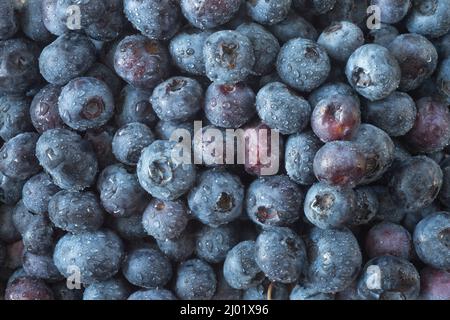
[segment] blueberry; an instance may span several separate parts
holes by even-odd
[[[255,21],[262,24],[271,25],[278,23],[282,21],[287,17],[292,1],[290,0],[283,0],[279,1],[275,0],[246,0],[247,4],[247,12],[250,17]]]
[[[141,248],[130,251],[123,263],[122,270],[123,274],[128,281],[134,285],[146,288],[153,288],[163,286],[172,278],[172,268],[169,259],[157,250],[149,248]]]
[[[314,26],[308,21],[302,17],[298,15],[293,12],[290,12],[286,19],[269,27],[270,30],[273,34],[280,42],[284,43],[296,38],[301,38],[308,39],[314,41],[318,38],[318,33]]]
[[[304,205],[304,210],[306,218],[313,224],[318,227],[323,229],[338,228],[347,224],[354,219],[354,215],[356,207],[356,194],[352,189],[344,188],[340,188],[329,186],[323,183],[315,183],[307,192]]]
[[[124,11],[127,18],[133,25],[137,29],[144,35],[152,39],[167,40],[171,38],[177,31],[181,24],[179,4],[174,0],[148,0],[144,1],[136,0],[124,0]]]
[[[49,32],[45,26],[43,19],[42,0],[31,0],[23,3],[20,12],[21,19],[20,20],[21,24],[21,28],[25,35],[29,38],[35,41],[39,42],[48,43],[53,39],[53,35]]]
[[[363,113],[365,121],[374,125],[383,130],[392,137],[402,136],[409,132],[413,127],[415,122],[417,111],[414,100],[406,93],[396,91],[384,99],[378,101],[368,102],[363,108]]]
[[[56,185],[63,189],[72,189],[81,190],[93,184],[97,170],[97,161],[91,145],[77,134],[65,129],[54,129],[45,131],[40,137],[36,145],[36,155],[41,165],[50,175]]]
[[[322,100],[330,98],[332,96],[341,95],[353,98],[359,103],[360,100],[357,93],[352,89],[349,85],[342,82],[328,82],[311,92],[308,98],[310,104],[314,109],[318,103]]]
[[[290,225],[299,219],[303,198],[303,194],[300,188],[285,175],[277,175],[279,176],[261,177],[251,183],[247,191],[246,202],[246,210],[248,215],[257,225],[270,227],[273,226],[286,226]]]
[[[319,17],[319,22],[325,26],[329,25],[330,21],[347,21],[352,22],[356,24],[364,24],[367,17],[368,0],[337,0],[334,6],[329,10],[320,16]]]
[[[251,287],[244,291],[242,299],[245,300],[259,300],[263,301],[272,300],[289,300],[289,291],[288,286],[282,283],[276,282],[271,282],[266,279],[263,283],[256,286]]]
[[[227,301],[234,301],[241,300],[242,296],[242,290],[234,289],[236,288],[231,287],[225,279],[222,271],[218,276],[217,283],[217,287],[216,292],[212,299],[212,300]]]
[[[0,172],[0,202],[9,205],[13,205],[19,201],[21,197],[22,193],[22,189],[25,182],[24,180],[19,180],[11,178]]]
[[[445,270],[449,269],[450,263],[450,257],[449,253],[450,249],[449,243],[450,225],[450,214],[446,212],[438,212],[429,215],[419,222],[415,228],[413,237],[415,250],[421,261],[432,267]]]
[[[294,232],[290,229],[286,228],[272,228],[261,232],[256,241],[255,250],[255,259],[257,264],[264,273],[271,281],[275,281],[283,283],[294,283],[298,280],[302,271],[306,264],[306,256],[305,245],[302,239]]]
[[[411,5],[411,0],[399,0],[395,1],[383,0],[371,0],[370,4],[379,7],[381,16],[380,17],[381,22],[389,24],[394,24],[399,22],[406,16]]]
[[[60,274],[53,261],[53,257],[49,254],[41,255],[34,254],[30,252],[25,252],[23,256],[23,267],[27,275],[31,277],[46,280],[52,282],[64,279],[62,275]]]
[[[450,2],[443,0],[413,0],[412,10],[406,19],[406,26],[409,32],[416,33],[429,37],[434,38],[444,35],[450,31]]]
[[[425,267],[427,268],[422,269],[420,273],[421,286],[420,299],[427,300],[450,300],[450,273],[447,271],[436,269],[429,267]]]
[[[40,82],[40,78],[38,64],[38,47],[33,43],[23,38],[18,38],[2,41],[0,41],[0,61],[2,61],[2,71],[0,75],[0,94],[21,94],[26,92],[38,83]]]
[[[18,28],[18,23],[16,14],[14,8],[14,0],[7,0],[2,2],[0,5],[0,12],[1,10],[0,18],[0,40],[4,40],[9,38],[13,36],[17,32]]]
[[[358,100],[357,100],[352,97],[337,94],[328,98],[324,98],[317,103],[311,115],[311,127],[314,132],[323,142],[327,142],[337,140],[350,140],[354,137],[360,126],[361,122],[361,113]]]
[[[185,133],[190,133],[191,137],[194,136],[193,121],[180,122],[164,121],[159,121],[156,125],[154,129],[158,137],[163,140],[169,140],[181,142],[183,139]],[[177,136],[177,132],[181,133],[181,135]],[[182,130],[184,131],[177,131]]]
[[[195,249],[195,235],[191,229],[186,229],[178,238],[170,239],[166,239],[161,241],[157,241],[158,246],[162,252],[172,260],[174,261],[181,262],[187,260],[193,253]]]
[[[436,70],[438,59],[438,55],[436,49],[432,43],[423,36],[416,34],[402,34],[397,37],[389,44],[388,48],[390,52],[398,61],[401,69],[401,80],[399,89],[403,91],[410,91],[419,87],[423,82],[427,78]]]
[[[40,255],[49,254],[52,249],[54,245],[54,229],[50,221],[45,217],[40,215],[35,217],[26,225],[25,230],[18,230],[22,235],[22,240],[24,245],[25,251]]]
[[[13,218],[15,208],[16,207],[4,204],[0,206],[0,241],[7,243],[11,243],[20,239],[20,235],[16,229],[14,225]]]
[[[443,182],[442,187],[439,194],[439,200],[445,207],[450,208],[450,160],[446,159],[441,163],[441,167],[443,174]]]
[[[205,262],[199,259],[193,259],[191,260],[187,260],[180,265],[177,271],[175,288],[177,296],[181,299],[186,300],[209,300],[214,296],[217,286],[217,282],[215,273],[211,266]]]
[[[172,157],[177,149],[177,142],[158,140],[142,150],[141,156],[137,165],[137,174],[139,182],[144,189],[154,197],[164,200],[175,200],[190,190],[195,182],[196,176],[195,166],[193,164],[181,163]]]
[[[399,35],[399,32],[396,27],[393,26],[389,24],[385,24],[381,23],[379,28],[377,28],[370,30],[367,36],[371,43],[377,44],[387,48],[392,41]]]
[[[212,263],[218,263],[223,262],[231,248],[233,248],[238,242],[238,233],[237,226],[233,224],[228,224],[214,228],[207,226],[203,226],[196,235],[196,255],[207,262]]]
[[[338,0],[293,0],[293,7],[299,10],[302,9],[312,10],[315,15],[322,14],[324,14],[328,12],[333,9],[335,5],[340,1]]]
[[[313,169],[313,162],[316,152],[321,148],[322,144],[321,142],[312,131],[306,131],[308,132],[294,134],[289,137],[286,143],[285,154],[285,169],[290,179],[299,184],[304,185],[312,185],[316,180]]]
[[[85,192],[69,191],[63,190],[52,196],[48,205],[48,214],[50,219],[56,227],[72,233],[79,233],[87,231],[96,231],[103,225],[104,213],[99,200],[95,194],[91,192]]]
[[[193,79],[185,77],[173,77],[158,85],[154,90],[150,100],[155,112],[160,119],[166,121],[187,121],[192,119],[201,108],[203,103],[202,98],[203,94],[203,90],[199,82]]]
[[[43,49],[39,58],[39,66],[42,76],[50,83],[57,85],[64,85],[74,78],[81,76],[91,68],[95,61],[95,48],[89,38],[81,34],[72,32],[61,35],[53,42]]]
[[[216,126],[226,128],[239,128],[252,119],[256,113],[255,104],[255,94],[251,88],[246,84],[242,82],[235,84],[224,84],[212,83],[208,88],[205,94],[205,104],[204,109],[205,115],[210,122]]]
[[[188,195],[188,204],[193,216],[203,223],[213,227],[217,227],[237,219],[242,214],[244,198],[244,188],[239,178],[236,176],[223,170],[212,169],[204,172],[197,178],[196,186],[192,188]]]
[[[353,214],[353,218],[349,223],[354,226],[363,225],[367,224],[373,220],[376,216],[380,207],[377,195],[373,188],[374,187],[363,187],[355,189],[356,197],[356,206],[355,210]]]
[[[392,53],[389,52],[388,49],[376,44],[368,44],[360,47],[354,51],[348,60],[345,71],[348,81],[355,90],[360,94],[371,101],[378,100],[385,98],[399,87],[401,78],[401,70],[399,64]]]
[[[427,216],[433,213],[440,211],[441,209],[436,202],[433,202],[432,205],[426,207],[415,211],[411,211],[406,214],[404,218],[401,222],[404,227],[412,234],[413,233],[416,226],[419,222]]]
[[[95,78],[105,83],[111,91],[115,98],[119,94],[121,90],[123,85],[123,81],[116,75],[114,71],[105,65],[97,62],[86,72],[85,76],[88,77]]]
[[[211,29],[224,24],[230,21],[240,8],[240,4],[242,0],[181,0],[180,3],[183,15],[189,22],[189,23],[198,28],[203,29]]]
[[[48,174],[43,172],[36,175],[27,180],[23,187],[22,194],[22,199],[23,203],[27,208],[30,211],[36,214],[40,214],[42,215],[48,212],[48,206],[49,202],[53,195],[55,195],[61,189],[54,184],[51,178]]]
[[[128,297],[128,300],[176,300],[176,298],[174,294],[170,291],[165,289],[152,289],[148,290],[136,291]]]
[[[115,134],[116,128],[111,126],[106,126],[98,128],[92,129],[87,130],[84,137],[92,146],[94,152],[97,158],[98,166],[99,169],[104,169],[104,168],[117,162],[117,161],[113,154],[112,149],[112,142],[114,134]]]
[[[182,234],[186,227],[189,219],[186,207],[182,201],[165,201],[157,199],[152,199],[152,200],[144,211],[142,218],[142,223],[145,231],[156,239],[162,241],[179,237]]]
[[[249,38],[253,46],[255,58],[255,63],[253,67],[253,70],[256,75],[266,75],[272,71],[280,48],[278,41],[275,36],[262,26],[255,23],[244,23],[235,28],[238,32]]]
[[[302,131],[308,124],[311,113],[311,107],[307,101],[285,85],[279,82],[272,82],[263,87],[258,93],[256,99],[256,106],[258,114],[261,120],[270,127],[279,131],[283,134],[291,134]]]
[[[307,270],[307,277],[310,283],[319,291],[325,293],[333,293],[343,290],[350,285],[357,277],[361,267],[362,261],[362,257],[358,242],[350,230],[345,228],[341,229],[330,229],[324,230],[317,228],[313,228],[305,241],[307,249],[309,261],[309,266]]]
[[[5,292],[5,300],[54,300],[54,295],[51,289],[43,280],[30,277],[19,277],[14,280],[10,283],[8,285]]]
[[[334,294],[330,293],[323,293],[318,291],[312,286],[306,286],[296,285],[292,290],[289,297],[290,300],[334,300]]]
[[[20,200],[15,206],[12,213],[12,221],[15,228],[21,235],[23,235],[33,221],[44,218],[43,217],[43,215],[39,215],[35,214],[28,210],[26,206],[24,205],[22,200]]]
[[[111,41],[119,37],[124,29],[125,23],[125,18],[123,14],[123,2],[120,0],[111,0],[113,1],[102,2],[105,8],[103,14],[98,16],[96,21],[90,24],[83,29],[89,37],[96,40],[101,41]]]
[[[69,233],[63,236],[56,245],[54,256],[54,262],[58,269],[65,277],[70,277],[75,270],[80,272],[80,281],[84,284],[88,284],[109,279],[117,273],[120,267],[124,253],[123,244],[120,238],[113,232],[105,229],[93,232],[85,232],[74,235]]]
[[[277,72],[284,82],[295,89],[306,92],[309,92],[318,87],[325,81],[329,74],[331,68],[330,61],[326,52],[323,48],[316,43],[307,39],[298,38],[288,41],[281,49],[277,61]]]
[[[203,53],[203,47],[206,40],[212,33],[211,31],[205,31],[194,29],[189,29],[181,32],[171,39],[169,46],[169,51],[173,61],[178,68],[183,71],[193,75],[206,75]]]
[[[436,78],[437,88],[439,92],[445,100],[445,101],[450,102],[450,53],[447,58],[441,62],[441,63],[438,69]]]
[[[36,143],[39,137],[39,134],[29,132],[27,133],[22,133],[7,141],[0,150],[0,170],[4,175],[17,180],[25,180],[32,176],[40,171],[40,167],[35,154]]]
[[[128,83],[137,88],[145,90],[152,90],[159,83],[169,75],[169,54],[167,48],[157,41],[149,39],[142,35],[133,35],[126,37],[118,44],[114,54],[114,68],[117,74]]]
[[[129,284],[121,278],[116,277],[107,280],[91,284],[84,290],[83,296],[83,300],[126,300],[131,292]]]
[[[32,131],[33,127],[30,120],[30,116],[29,112],[30,108],[30,103],[29,99],[21,96],[6,95],[2,96],[0,94],[0,137],[5,141],[9,140],[19,134],[24,132],[28,132]]]
[[[375,192],[378,199],[379,207],[376,217],[377,220],[381,220],[396,223],[400,223],[405,216],[410,210],[404,206],[400,201],[399,203],[388,187],[379,185],[375,186],[371,189]]]
[[[120,94],[119,100],[116,105],[115,116],[115,122],[119,128],[129,123],[140,122],[152,128],[155,123],[156,123],[157,119],[151,104],[149,100],[152,92],[137,89],[130,85],[126,85],[123,89]]]
[[[111,91],[107,85],[103,81],[90,77],[80,77],[70,81],[62,90],[58,100],[58,106],[60,115],[64,122],[70,127],[79,131],[84,131],[88,129],[97,128],[105,124],[112,117],[114,108],[114,99]]]
[[[117,233],[122,239],[127,240],[131,242],[135,242],[143,239],[148,236],[143,227],[142,222],[142,216],[138,214],[135,214],[129,217],[115,217],[111,219],[107,220],[107,223],[111,229]]]
[[[408,133],[405,138],[406,142],[412,147],[414,151],[421,152],[431,152],[440,151],[450,143],[450,113],[447,107],[442,103],[429,97],[425,97],[416,101],[417,113],[415,123],[412,129]]]
[[[358,282],[358,294],[363,298],[369,300],[413,300],[418,297],[420,288],[420,281],[419,274],[414,265],[404,259],[388,255],[375,258],[366,263]]]
[[[58,108],[58,99],[61,93],[62,88],[57,85],[49,84],[42,88],[34,97],[29,108],[29,111],[32,123],[37,132],[40,133],[50,129],[63,128],[67,128],[60,116]]]
[[[153,132],[144,124],[137,122],[127,124],[116,132],[112,141],[112,151],[116,158],[118,160],[126,165],[135,166],[139,160],[139,158],[143,149],[153,143],[155,139]]]
[[[361,29],[353,23],[346,21],[342,21],[333,23],[321,33],[317,41],[317,43],[325,49],[330,57],[338,61],[346,62],[353,52],[358,48],[364,44],[364,35]]]
[[[315,175],[319,181],[327,183],[331,185],[340,186],[355,186],[361,182],[367,170],[367,164],[365,155],[360,145],[347,141],[332,141],[334,142],[329,142],[319,149],[314,158],[313,166]]]
[[[437,197],[443,182],[443,174],[439,165],[429,158],[424,156],[415,156],[403,162],[392,175],[389,185],[389,190],[397,204],[408,210],[417,210],[425,207],[431,204]]]
[[[366,236],[365,245],[366,253],[369,258],[373,258],[386,255],[390,255],[409,260],[413,257],[413,252],[411,235],[405,228],[400,225],[389,222],[383,222],[376,225],[370,229]]]

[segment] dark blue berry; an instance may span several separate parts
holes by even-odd
[[[207,262],[212,263],[218,263],[223,262],[231,248],[233,248],[238,242],[238,233],[237,226],[233,224],[227,224],[215,228],[207,226],[202,227],[197,234],[196,239],[196,255]]]
[[[217,281],[215,273],[211,266],[205,262],[199,259],[186,260],[181,264],[177,271],[175,288],[177,296],[181,299],[186,300],[209,300],[214,296],[217,285]]]
[[[115,277],[104,281],[93,283],[86,287],[83,294],[83,300],[126,300],[131,292],[131,289],[128,283],[119,277]]]
[[[53,195],[60,191],[60,188],[54,184],[51,178],[48,174],[43,172],[36,175],[27,180],[23,187],[22,195],[22,199],[23,203],[27,208],[30,211],[36,214],[45,214],[48,210],[48,205],[50,200]]]

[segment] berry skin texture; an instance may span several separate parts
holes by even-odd
[[[311,92],[308,98],[308,100],[314,109],[320,101],[336,95],[341,95],[353,98],[359,103],[360,101],[358,94],[347,84],[342,82],[328,82]]]
[[[0,41],[0,61],[2,61],[2,71],[0,75],[0,94],[11,94],[16,95],[24,93],[40,82],[40,78],[38,64],[38,59],[39,51],[37,46],[33,43],[23,38],[18,38],[2,41]]]
[[[236,28],[236,31],[249,38],[253,46],[255,58],[255,63],[253,67],[253,72],[257,75],[265,75],[271,72],[275,63],[280,47],[279,43],[276,37],[262,26],[255,23],[243,23]]]
[[[169,51],[173,62],[180,70],[192,75],[205,75],[206,73],[203,52],[203,47],[206,40],[213,32],[194,29],[188,29],[179,33],[172,38],[169,44]]]
[[[23,256],[23,268],[27,275],[31,277],[46,280],[50,282],[58,281],[64,279],[54,264],[52,256],[47,254],[43,255],[37,255],[29,252],[25,252]]]
[[[223,170],[212,169],[203,172],[197,179],[197,183],[190,191],[187,198],[189,207],[192,215],[203,223],[212,227],[217,227],[223,224],[226,224],[238,218],[242,213],[244,198],[244,187],[238,177]]]
[[[419,87],[423,82],[427,78],[436,70],[438,59],[438,54],[433,44],[423,36],[416,34],[402,34],[397,37],[389,44],[388,49],[392,55],[396,58],[399,63],[401,70],[401,80],[399,88],[402,91],[410,91]]]
[[[443,174],[443,182],[439,195],[439,200],[445,207],[450,208],[450,160],[446,159],[441,163],[441,167]]]
[[[155,112],[160,119],[164,121],[177,121],[179,122],[191,120],[201,108],[203,103],[202,98],[203,94],[203,90],[199,82],[193,79],[185,77],[173,77],[158,85],[154,90],[150,100]]]
[[[190,24],[197,28],[204,29],[211,29],[224,24],[230,21],[240,8],[240,4],[242,0],[181,0],[180,3],[183,15],[188,20]]]
[[[336,186],[347,186],[352,187],[360,183],[364,176],[367,170],[367,165],[365,156],[360,146],[352,142],[344,141],[334,141],[326,144],[317,152],[314,158],[313,168],[315,175],[319,181],[327,183]]]
[[[262,24],[267,25],[272,25],[278,23],[282,21],[288,16],[289,10],[291,6],[292,0],[246,0],[247,8],[247,12],[250,17],[255,21]]]
[[[383,23],[390,24],[394,24],[400,22],[407,14],[411,6],[411,0],[397,0],[393,1],[389,0],[371,0],[370,4],[380,7],[381,21]]]
[[[410,233],[405,228],[400,225],[389,222],[383,222],[376,225],[370,229],[366,236],[365,245],[366,252],[369,258],[375,258],[380,256],[389,255],[409,260],[413,257],[412,239]]]
[[[243,241],[232,248],[227,254],[223,267],[223,272],[226,282],[233,288],[241,290],[246,290],[259,284],[263,281],[265,277],[255,260],[255,241]]]
[[[401,70],[399,64],[393,55],[385,48],[379,45],[373,44],[368,44],[360,47],[354,51],[348,60],[345,71],[348,81],[351,85],[358,93],[371,101],[380,100],[388,96],[399,87],[401,78]]]
[[[1,96],[0,94],[0,137],[5,141],[10,139],[21,133],[27,132],[31,132],[33,129],[33,127],[30,120],[30,116],[29,112],[30,108],[30,102],[28,98],[20,96],[7,95]]]
[[[449,53],[447,58],[441,62],[441,63],[438,69],[436,78],[437,88],[441,96],[443,97],[444,101],[450,102],[450,53]]]
[[[35,41],[40,42],[47,43],[52,40],[53,36],[47,29],[43,21],[42,0],[30,0],[25,2],[24,2],[20,10],[21,21],[21,28],[25,35],[29,38]],[[9,0],[5,2],[13,2]]]
[[[104,126],[104,127],[93,129],[87,130],[84,137],[92,146],[94,152],[97,158],[98,164],[98,169],[103,169],[108,166],[112,164],[117,162],[112,152],[112,143],[113,137],[115,133],[115,128],[111,126]]]
[[[42,172],[32,177],[26,181],[23,187],[22,195],[22,199],[24,204],[28,210],[36,214],[45,214],[48,210],[48,206],[49,202],[53,195],[55,195],[61,189],[54,184],[50,176],[46,173]]]
[[[215,273],[212,267],[205,262],[199,259],[194,259],[186,261],[180,265],[177,271],[175,289],[178,297],[183,300],[209,300],[214,296],[217,286],[217,281]]]
[[[349,223],[353,226],[355,226],[367,224],[373,220],[376,216],[378,212],[380,206],[377,195],[373,188],[369,186],[370,187],[363,187],[355,189],[356,195],[356,207],[354,212],[352,221]]]
[[[223,262],[227,254],[238,242],[238,233],[237,226],[233,224],[226,224],[215,228],[207,226],[202,227],[197,234],[196,241],[196,255],[202,259],[209,263],[218,263]]]
[[[108,280],[91,284],[84,290],[83,295],[83,300],[126,300],[130,294],[131,290],[129,284],[121,278],[117,277],[118,278],[112,278]]]
[[[42,216],[38,216],[28,224],[23,232],[21,232],[24,247],[24,251],[33,253],[39,255],[47,254],[50,253],[54,245],[54,231],[53,227],[51,223],[46,217]]]
[[[127,170],[123,165],[115,164],[105,168],[100,174],[97,180],[97,189],[99,193],[102,206],[108,213],[117,218],[129,217],[142,213],[147,205],[149,200],[147,194],[142,188],[138,182],[136,174]]]
[[[380,45],[387,48],[392,41],[399,35],[399,31],[394,26],[387,24],[385,24],[381,23],[379,29],[374,29],[369,32],[367,37],[372,43]]]
[[[97,161],[91,145],[77,134],[66,129],[52,129],[44,132],[39,138],[36,145],[36,155],[40,164],[52,178],[54,183],[59,187],[63,189],[83,190],[85,188],[91,186],[94,182],[97,171]]]
[[[268,278],[273,281],[289,284],[298,281],[301,273],[306,263],[306,257],[305,244],[301,238],[289,228],[271,228],[260,233],[256,241],[255,250],[255,259],[257,264]]]
[[[322,147],[322,143],[312,131],[307,132],[299,133],[289,136],[289,137],[286,143],[285,152],[285,167],[288,177],[299,185],[312,185],[316,180],[313,169],[313,162],[316,152]]]
[[[0,171],[5,175],[13,179],[20,180],[26,180],[30,177],[39,172],[40,167],[35,154],[36,143],[39,137],[36,133],[29,132],[27,133],[22,133],[4,143],[0,151]]]
[[[159,41],[149,39],[142,35],[134,35],[126,37],[118,44],[114,54],[114,68],[117,74],[124,80],[131,85],[139,89],[146,90],[151,90],[169,75],[170,61],[168,50]]]
[[[439,165],[429,158],[424,156],[417,156],[406,160],[401,164],[393,174],[389,183],[389,190],[396,202],[408,211],[417,210],[427,207],[437,198],[443,182],[443,174]]]
[[[53,256],[55,264],[60,272],[67,278],[73,273],[73,267],[79,268],[81,283],[88,284],[109,279],[117,273],[120,267],[124,253],[123,244],[120,238],[113,232],[105,229],[93,232],[86,232],[78,234],[72,234],[68,233],[57,242]]]
[[[42,75],[47,82],[57,85],[64,85],[74,78],[81,76],[91,68],[95,61],[95,48],[89,38],[81,34],[70,32],[60,36],[53,42],[43,49],[39,58],[39,68]]]
[[[285,43],[289,41],[298,37],[315,41],[318,37],[318,33],[314,26],[308,21],[302,17],[292,12],[291,11],[286,19],[276,24],[269,26],[270,31],[276,36],[280,42]]]
[[[26,181],[14,179],[7,176],[0,171],[0,202],[9,205],[13,205],[19,201],[22,195],[22,190],[23,186]]]
[[[136,286],[146,288],[155,288],[164,286],[172,277],[172,268],[169,259],[157,250],[149,248],[140,248],[130,252],[123,263],[122,270],[124,276],[130,283]]]
[[[252,119],[256,113],[255,102],[255,94],[249,86],[242,82],[235,84],[224,84],[212,83],[208,88],[205,94],[205,104],[204,109],[205,115],[209,121],[217,127],[228,128],[239,128]]]
[[[84,131],[88,129],[97,128],[105,124],[113,116],[114,108],[114,99],[111,91],[107,85],[103,81],[90,77],[80,77],[72,80],[63,88],[59,97],[58,102],[59,113],[63,121],[71,128],[80,131]]]
[[[442,103],[429,97],[425,97],[416,101],[417,113],[415,123],[412,129],[408,133],[405,138],[406,142],[417,152],[425,152],[430,153],[440,151],[450,143],[450,112],[444,103]]]
[[[359,106],[359,102],[355,99],[351,97],[342,95],[335,95],[328,98],[324,98],[317,103],[311,115],[311,127],[315,134],[324,142],[328,142],[336,140],[351,140],[358,130],[361,123],[361,112]]]
[[[329,58],[325,50],[319,44],[307,39],[297,38],[287,42],[281,49],[277,59],[277,71],[283,82],[297,90],[305,92],[309,92],[320,86],[327,78],[330,72],[331,67]]]
[[[253,46],[249,38],[236,31],[228,30],[222,30],[214,33],[207,38],[204,45],[203,50],[205,65],[206,75],[211,81],[223,84],[234,84],[238,82],[243,81],[251,74],[256,60]]]
[[[151,289],[149,290],[143,290],[135,292],[129,296],[127,300],[151,300],[149,301],[158,300],[177,300],[177,299],[174,294],[170,291],[165,289]]]
[[[359,296],[367,300],[413,300],[418,297],[420,289],[420,276],[414,265],[405,259],[387,255],[375,258],[367,262],[358,281],[357,288]]]
[[[177,149],[177,142],[169,141],[157,140],[147,147],[143,149],[136,170],[139,182],[144,190],[145,190],[154,197],[164,200],[174,200],[180,197],[193,187],[196,177],[196,172],[195,165],[191,164],[178,162],[173,156]]]
[[[188,259],[193,253],[195,249],[195,236],[192,232],[188,226],[189,230],[185,230],[178,238],[170,239],[166,239],[163,241],[157,241],[158,246],[161,251],[168,257],[173,261],[182,262]]]
[[[356,279],[361,268],[362,258],[361,252],[357,241],[351,231],[345,228],[339,229],[331,229],[323,230],[316,227],[311,230],[305,241],[309,260],[309,265],[307,269],[307,277],[312,286],[322,293],[332,293],[344,290]]]
[[[448,243],[449,243],[450,225],[450,214],[447,212],[437,212],[427,216],[416,225],[413,236],[415,250],[421,261],[434,268],[448,270],[450,267],[450,249]]]
[[[412,0],[412,8],[406,20],[406,27],[410,33],[415,33],[432,38],[436,38],[444,35],[450,31],[450,3],[445,0]]]
[[[86,192],[68,191],[64,190],[55,194],[50,200],[48,204],[48,216],[55,226],[66,231],[74,234],[88,231],[92,232],[97,230],[102,226],[104,218],[104,212],[99,200],[95,194],[91,192]]]
[[[311,107],[307,101],[295,92],[282,83],[278,82],[272,82],[260,89],[256,98],[256,109],[261,120],[271,128],[277,130],[283,134],[292,134],[302,131],[308,124],[311,114]]]
[[[115,122],[118,127],[122,127],[127,124],[135,122],[140,122],[152,128],[157,121],[157,117],[149,100],[152,92],[137,89],[130,85],[126,85],[122,90],[116,105],[115,116]]]
[[[317,41],[317,43],[325,49],[330,57],[338,61],[346,62],[353,52],[358,48],[364,44],[364,34],[358,26],[348,21],[342,21],[333,23],[321,33]]]
[[[10,282],[7,287],[5,293],[5,300],[54,300],[54,296],[52,291],[43,280],[30,277],[19,277]]]
[[[168,40],[177,32],[180,26],[180,8],[176,0],[147,0],[143,1],[139,0],[124,0],[124,12],[127,18],[133,25],[137,29],[144,35],[151,39],[162,40]]]
[[[20,239],[20,235],[14,226],[13,217],[15,209],[14,205],[8,205],[2,204],[0,207],[0,240],[8,244],[13,243]]]
[[[0,5],[0,40],[5,40],[12,37],[16,33],[18,29],[18,24],[17,17],[14,11],[14,0],[4,0]]]
[[[48,84],[37,93],[32,100],[29,113],[30,113],[31,121],[38,134],[50,129],[63,128],[67,128],[60,116],[58,108],[58,99],[61,93],[62,88],[59,86],[51,84]]]
[[[285,175],[277,175],[279,176],[261,177],[250,184],[247,190],[246,203],[246,210],[251,220],[261,227],[282,227],[291,225],[300,218],[300,212],[304,197],[300,188]]]
[[[164,201],[157,199],[152,199],[151,201],[143,213],[142,222],[144,228],[147,234],[158,240],[162,241],[179,237],[186,228],[189,219],[186,207],[182,201]]]
[[[315,183],[307,192],[304,204],[304,210],[306,218],[313,224],[318,227],[324,229],[338,228],[343,226],[350,222],[353,219],[356,206],[356,194],[352,189],[344,188],[338,188],[327,185],[323,183]]]
[[[131,166],[135,166],[139,160],[139,158],[143,149],[151,144],[155,141],[155,137],[152,131],[144,124],[137,122],[130,123],[117,130],[112,141],[112,151],[117,160],[118,160],[124,164]]]
[[[446,271],[432,268],[430,267],[426,267],[420,271],[421,287],[420,299],[425,300],[450,300],[450,273]]]
[[[367,102],[363,108],[364,120],[369,123],[383,130],[392,137],[402,136],[409,132],[413,127],[416,119],[417,109],[414,100],[406,93],[396,91],[384,99],[377,101]]]

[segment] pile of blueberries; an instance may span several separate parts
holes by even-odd
[[[224,300],[361,300],[450,299],[450,0],[0,0],[0,296],[8,300],[82,299],[133,300],[211,299]],[[245,162],[226,165],[212,161],[224,142],[219,139],[203,138],[192,147],[193,156],[203,155],[202,164],[174,161],[174,150],[187,140],[177,130],[195,135],[194,121],[203,121],[202,131],[232,129],[281,136],[278,144],[269,143],[270,139],[247,139],[244,144]],[[263,154],[271,154],[270,161],[264,161]]]

